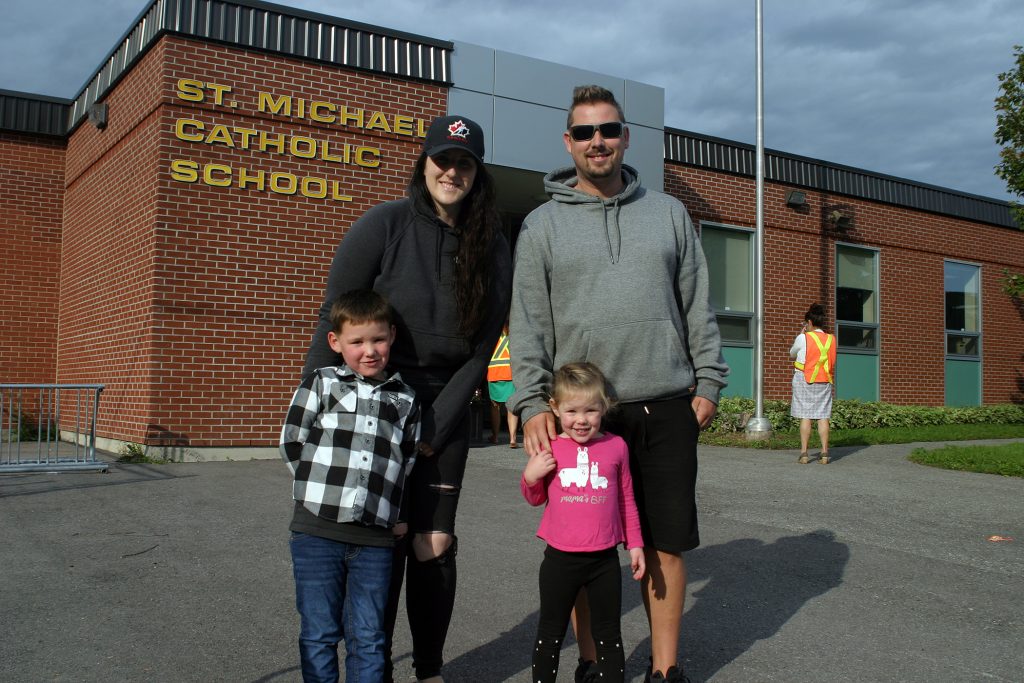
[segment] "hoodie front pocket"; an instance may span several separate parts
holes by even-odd
[[[585,358],[599,367],[609,378],[618,397],[627,401],[683,395],[694,385],[694,372],[678,331],[672,321],[667,319],[651,319],[584,331]]]

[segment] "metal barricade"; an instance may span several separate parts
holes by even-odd
[[[49,472],[90,470],[108,471],[108,463],[96,460],[96,422],[102,385],[72,384],[0,384],[0,473],[43,471]]]

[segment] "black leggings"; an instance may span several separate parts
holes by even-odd
[[[385,615],[386,643],[386,660],[385,683],[393,681],[392,644],[403,578],[406,590],[406,607],[413,643],[413,666],[418,680],[440,675],[443,662],[443,650],[454,607],[457,581],[455,519],[469,448],[470,417],[468,410],[450,440],[430,458],[419,456],[406,486],[405,494],[408,498],[409,532],[406,538],[396,544],[389,597]],[[453,536],[453,542],[449,549],[439,557],[422,562],[417,559],[410,544],[413,534],[442,531]]]
[[[591,628],[598,658],[596,665],[590,670],[600,673],[602,683],[622,683],[624,676],[624,657],[620,629],[621,597],[621,580],[617,549],[613,547],[602,551],[577,553],[566,552],[547,546],[539,573],[540,595],[540,615],[532,664],[532,681],[540,683],[555,683],[561,646],[576,598],[581,588],[586,588],[591,612]]]

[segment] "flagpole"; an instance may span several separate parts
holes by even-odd
[[[755,302],[754,321],[755,325],[754,372],[755,415],[749,419],[745,427],[746,437],[751,440],[764,439],[771,435],[771,423],[763,414],[764,342],[764,219],[763,212],[764,176],[764,124],[763,117],[764,103],[763,80],[763,23],[762,0],[755,0],[756,68],[756,217],[754,294]]]

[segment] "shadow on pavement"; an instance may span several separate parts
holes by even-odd
[[[697,549],[686,554],[690,586],[704,584],[692,592],[683,622],[682,652],[687,673],[696,681],[709,679],[720,669],[744,653],[758,641],[771,637],[808,601],[840,585],[849,554],[848,546],[835,540],[833,532],[823,529],[798,536],[783,537],[770,544],[756,539],[743,539]],[[446,664],[446,673],[454,680],[468,680],[483,671],[487,672],[486,680],[499,681],[512,678],[528,667],[538,615],[536,611],[489,642],[463,654]],[[626,663],[627,678],[642,675],[649,663],[650,637],[632,645],[624,635],[627,648],[633,647]],[[623,566],[623,615],[641,606],[640,591]],[[575,645],[570,628],[565,643],[572,652],[563,651],[559,668],[563,678],[575,668]],[[522,657],[509,657],[510,652],[522,653]]]
[[[756,539],[741,539],[718,545],[699,548],[687,554],[690,585],[707,582],[692,593],[691,606],[683,619],[685,664],[687,672],[696,680],[706,680],[749,649],[758,641],[771,637],[810,600],[839,586],[850,554],[848,546],[837,541],[833,532],[822,529],[804,535],[783,537],[770,544]],[[648,652],[643,652],[644,667]],[[634,662],[638,651],[629,660]]]
[[[61,491],[80,490],[103,487],[128,485],[143,482],[194,478],[195,474],[178,475],[172,473],[165,467],[161,466],[134,464],[112,464],[110,473],[78,472],[50,473],[41,472],[8,474],[0,475],[0,498],[9,498],[52,493]]]

